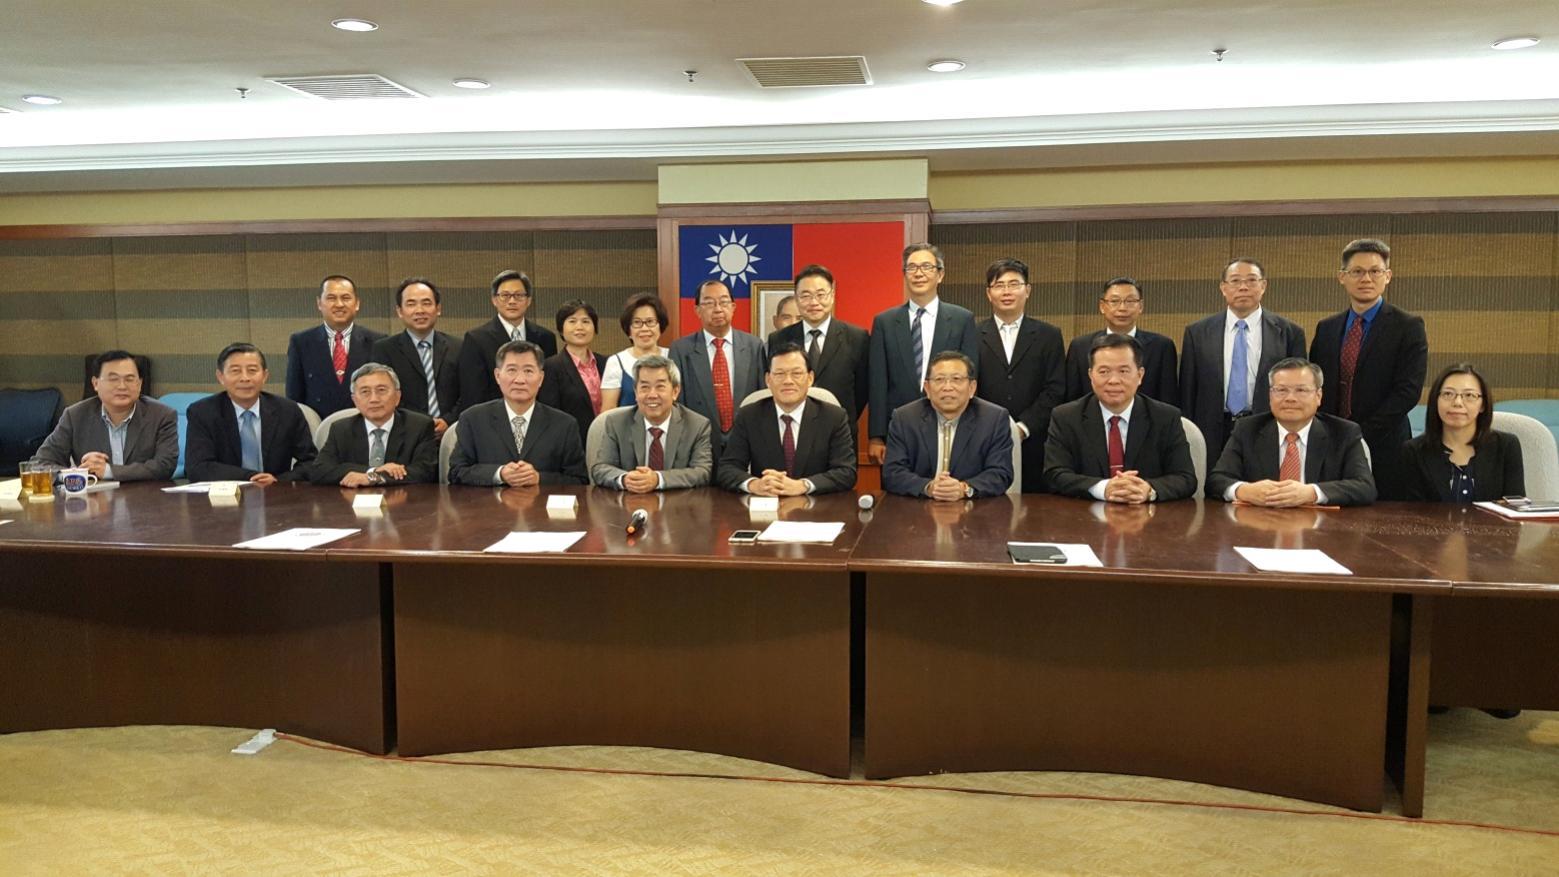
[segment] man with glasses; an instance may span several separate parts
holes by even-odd
[[[1024,314],[1031,287],[1028,266],[1019,259],[1003,258],[988,265],[986,294],[992,308],[992,317],[978,325],[981,341],[977,395],[1006,409],[1023,435],[1021,488],[1024,493],[1043,493],[1043,454],[1052,409],[1061,402],[1065,388],[1063,339],[1058,327]]]
[[[1244,417],[1268,412],[1267,374],[1277,361],[1306,355],[1304,329],[1262,306],[1267,283],[1263,266],[1254,258],[1240,257],[1227,262],[1220,279],[1220,290],[1227,307],[1223,312],[1201,319],[1186,328],[1182,342],[1179,385],[1182,414],[1198,426],[1206,443],[1208,471],[1217,462],[1234,424]]]
[[[1322,400],[1323,371],[1301,356],[1281,359],[1268,372],[1270,410],[1241,419],[1207,478],[1206,495],[1227,501],[1274,507],[1310,505],[1368,505],[1376,499],[1376,488],[1363,447],[1360,429],[1354,422],[1318,412]]]
[[[531,341],[509,341],[500,346],[494,355],[498,364],[492,377],[502,396],[463,410],[450,460],[449,483],[478,486],[527,487],[588,483],[583,447],[576,419],[565,413],[535,400],[544,378],[542,348]]]
[[[534,296],[533,282],[525,273],[508,268],[495,276],[491,284],[491,301],[496,312],[492,320],[466,332],[461,344],[458,361],[460,395],[457,408],[460,413],[474,405],[500,398],[501,394],[493,378],[497,365],[496,352],[504,344],[518,340],[527,341],[538,346],[546,358],[556,354],[556,339],[553,333],[525,316]]]
[[[794,298],[800,310],[800,321],[769,335],[767,347],[771,353],[786,344],[795,344],[802,349],[815,378],[815,385],[833,393],[846,415],[850,428],[852,448],[858,448],[858,420],[868,397],[869,372],[868,368],[869,336],[866,330],[835,318],[837,293],[833,274],[824,266],[814,264],[805,266],[796,276]]]
[[[356,488],[393,484],[437,482],[439,441],[435,438],[434,421],[427,415],[401,408],[402,392],[398,376],[390,366],[371,361],[352,374],[352,395],[359,416],[345,417],[332,424],[322,448],[310,467],[310,479],[314,484]]]
[[[793,343],[782,343],[774,347],[766,382],[772,397],[742,408],[716,471],[716,482],[725,489],[763,496],[795,496],[850,490],[856,483],[857,463],[846,414],[839,408],[808,397],[807,392],[813,383],[813,371],[801,346]]]
[[[372,361],[388,365],[396,372],[403,395],[401,404],[408,410],[428,415],[433,420],[436,436],[441,438],[448,425],[456,421],[459,402],[459,341],[435,328],[441,313],[441,295],[437,287],[427,278],[413,277],[402,281],[395,293],[395,309],[406,330],[376,341],[372,351]]]
[[[696,309],[702,328],[673,342],[668,357],[677,365],[683,380],[683,404],[708,419],[712,427],[712,449],[716,462],[735,422],[736,412],[746,395],[761,389],[765,365],[764,345],[758,338],[733,326],[734,300],[729,287],[719,280],[707,280],[698,287]]]
[[[111,350],[96,357],[91,382],[95,395],[68,407],[31,461],[65,467],[76,465],[86,468],[102,481],[169,480],[174,474],[179,454],[176,413],[172,409],[141,393],[142,381],[133,355],[123,350]]]
[[[908,245],[902,253],[902,267],[908,301],[876,315],[870,333],[868,428],[870,461],[882,464],[886,459],[889,421],[899,408],[923,395],[929,363],[936,354],[949,350],[961,351],[971,362],[978,362],[979,336],[970,310],[940,300],[937,292],[946,272],[941,250],[925,242]]]
[[[291,334],[287,354],[286,396],[296,402],[308,406],[322,417],[352,406],[348,377],[354,370],[370,360],[372,347],[383,335],[366,327],[355,326],[355,319],[360,309],[360,300],[351,279],[342,275],[332,275],[322,280],[316,304],[323,319],[323,325]]]
[[[887,454],[882,470],[882,485],[888,492],[948,502],[1005,494],[1013,480],[1011,433],[1008,414],[1005,408],[974,397],[977,389],[975,362],[958,350],[947,350],[932,355],[924,385],[924,397],[910,401],[895,411],[888,425]]]
[[[1139,392],[1143,395],[1173,405],[1179,406],[1179,397],[1176,349],[1171,339],[1159,334],[1140,329],[1138,323],[1144,309],[1144,293],[1141,285],[1132,278],[1123,276],[1109,280],[1105,285],[1099,301],[1099,310],[1106,323],[1106,328],[1078,336],[1068,345],[1065,400],[1072,401],[1090,393],[1089,356],[1095,342],[1109,332],[1134,338],[1142,351],[1145,373]]]
[[[1389,247],[1378,239],[1361,239],[1350,242],[1342,253],[1339,281],[1348,295],[1350,308],[1320,321],[1311,343],[1309,359],[1323,370],[1327,381],[1320,410],[1358,423],[1372,455],[1372,468],[1381,499],[1403,499],[1402,479],[1398,476],[1401,446],[1412,437],[1407,415],[1418,404],[1426,376],[1428,348],[1423,318],[1393,307],[1383,297],[1392,276]]]

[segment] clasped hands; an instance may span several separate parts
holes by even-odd
[[[1267,480],[1242,483],[1235,492],[1235,498],[1240,501],[1256,505],[1271,507],[1292,507],[1315,504],[1318,498],[1314,486],[1297,481],[1287,480],[1279,481]]]
[[[939,472],[924,488],[925,494],[933,500],[942,501],[960,501],[966,499],[968,495],[966,482],[953,478],[948,472]]]
[[[1104,496],[1105,501],[1132,504],[1140,504],[1150,502],[1155,491],[1148,482],[1138,476],[1138,470],[1126,470],[1105,481]]]
[[[499,469],[499,475],[504,485],[511,487],[519,487],[534,486],[539,484],[539,474],[533,465],[522,460],[505,464]]]
[[[354,488],[372,486],[382,482],[371,474],[367,472],[350,472],[339,481],[341,487]],[[384,477],[384,479],[397,481],[402,480],[406,477],[406,469],[404,465],[398,463],[390,462],[376,467],[375,473]]]
[[[639,466],[625,474],[622,478],[622,485],[625,490],[632,493],[642,494],[652,492],[658,489],[660,485],[660,479],[657,471],[647,466]]]
[[[804,495],[807,491],[806,481],[789,477],[784,471],[773,469],[765,469],[760,477],[752,478],[745,485],[750,494],[760,496],[793,496]]]

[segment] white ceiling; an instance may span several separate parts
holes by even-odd
[[[657,162],[808,155],[926,154],[937,169],[1378,154],[1559,153],[1559,2],[1471,3],[1440,0],[1296,0],[1234,4],[1217,0],[973,0],[945,9],[910,0],[534,0],[518,3],[489,0],[277,0],[245,5],[204,0],[8,0],[0,31],[0,106],[18,112],[0,115],[0,191],[152,186],[512,179],[652,179]],[[875,84],[856,88],[760,90],[737,65],[737,57],[864,54]],[[375,72],[429,96],[424,100],[329,103],[288,92],[263,77]],[[1547,37],[1536,49],[1491,52],[1492,40],[1524,33]],[[369,35],[336,31],[328,21],[343,16],[369,17],[382,27]],[[961,74],[932,75],[924,64],[947,56],[969,63]],[[450,84],[459,75],[488,79],[493,89],[469,93]],[[65,104],[38,108],[19,101],[29,92],[59,96]]]

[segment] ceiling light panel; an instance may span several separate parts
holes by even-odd
[[[787,88],[871,85],[872,81],[864,56],[820,56],[811,57],[743,58],[737,60],[757,85],[764,88]]]

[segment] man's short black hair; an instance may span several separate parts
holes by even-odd
[[[497,296],[501,285],[509,281],[518,280],[522,283],[525,293],[529,296],[534,296],[532,281],[525,273],[514,269],[505,269],[497,274],[491,284],[492,295]]]
[[[267,360],[263,352],[254,344],[247,342],[236,342],[228,345],[220,352],[217,358],[217,367],[218,371],[224,370],[226,361],[233,355],[242,354],[255,354],[259,356],[263,368],[268,370]]]
[[[993,261],[988,267],[986,273],[986,284],[990,287],[1003,273],[1014,272],[1019,274],[1024,284],[1028,284],[1030,280],[1030,270],[1027,264],[1017,258],[1003,258]]]
[[[819,277],[825,280],[832,289],[835,285],[835,280],[831,271],[823,265],[817,264],[808,264],[795,275],[792,286],[798,285],[804,279],[811,277]]]
[[[110,363],[129,359],[136,367],[137,374],[139,377],[139,363],[136,363],[133,354],[121,349],[113,349],[99,354],[93,361],[93,372],[95,376],[101,377],[104,366]]]
[[[806,353],[803,347],[799,343],[793,342],[781,342],[769,350],[769,361],[772,367],[772,362],[781,355],[799,354],[806,360]],[[812,369],[810,361],[806,361],[807,368],[810,373]]]
[[[404,291],[412,285],[422,284],[428,287],[432,293],[436,305],[441,303],[441,293],[431,280],[421,277],[409,277],[401,282],[395,292],[394,300],[397,308],[401,307],[403,303],[402,297]]]
[[[956,361],[962,363],[966,370],[967,377],[971,380],[975,380],[975,365],[972,359],[959,350],[943,350],[932,356],[927,366],[926,375],[928,381],[932,367],[939,363],[949,361]]]
[[[1106,282],[1101,290],[1101,298],[1106,294],[1111,287],[1122,285],[1128,285],[1132,287],[1136,290],[1139,297],[1143,297],[1143,289],[1139,282],[1128,276],[1120,276],[1111,279]]]
[[[1342,252],[1341,267],[1346,269],[1351,258],[1355,255],[1361,253],[1373,253],[1379,255],[1389,268],[1391,249],[1385,242],[1378,239],[1358,239],[1349,243]]]
[[[533,356],[538,368],[543,367],[545,355],[540,346],[527,340],[511,340],[500,346],[495,353],[495,365],[501,368],[507,356],[512,354],[519,355],[529,354]]]
[[[1089,351],[1089,366],[1092,367],[1096,353],[1101,350],[1122,347],[1127,347],[1131,349],[1135,365],[1139,369],[1143,367],[1143,354],[1141,344],[1132,336],[1110,332],[1106,332],[1094,340]]]

